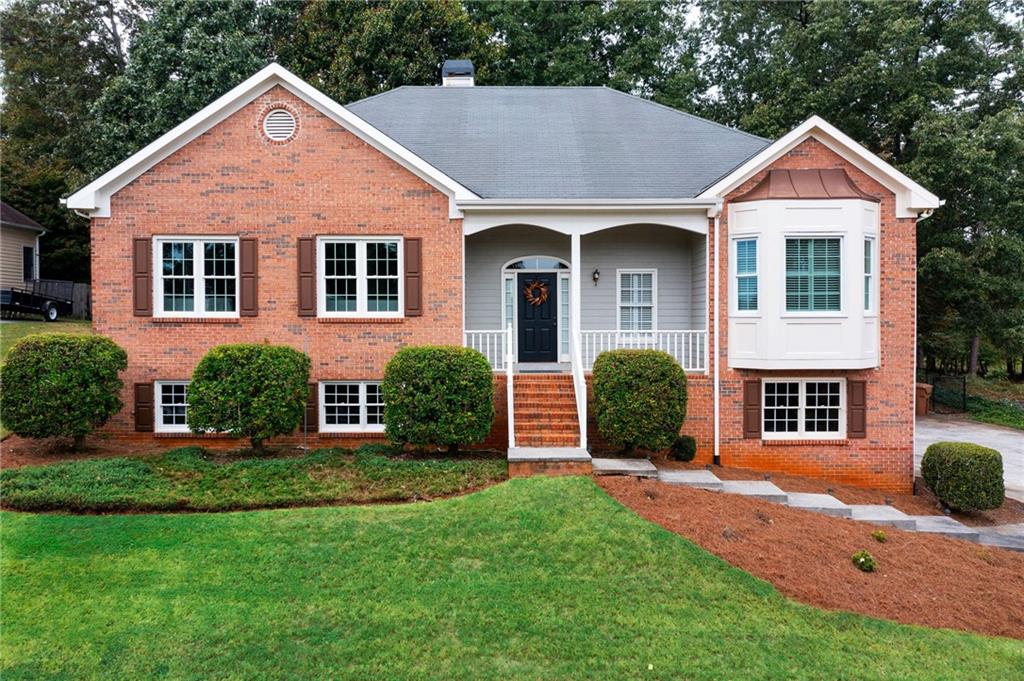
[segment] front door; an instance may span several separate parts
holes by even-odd
[[[557,306],[556,301],[558,275],[554,273],[519,273],[518,278],[518,362],[558,362]]]

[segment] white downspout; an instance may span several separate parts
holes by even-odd
[[[720,301],[719,297],[720,285],[719,271],[720,251],[720,241],[719,236],[721,203],[715,210],[713,229],[714,258],[713,269],[713,295],[714,299],[713,318],[713,350],[712,355],[714,371],[713,378],[713,459],[715,465],[721,465],[720,452],[720,379],[719,356]]]

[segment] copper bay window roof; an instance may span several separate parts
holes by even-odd
[[[771,169],[756,186],[731,202],[782,199],[860,199],[880,203],[880,199],[860,190],[843,169]]]

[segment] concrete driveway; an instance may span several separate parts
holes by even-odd
[[[920,461],[928,445],[940,441],[950,441],[971,442],[995,449],[1002,453],[1004,472],[1004,477],[1007,496],[1024,502],[1024,431],[999,426],[980,423],[960,418],[937,415],[929,415],[925,417],[918,417],[916,423],[915,454],[915,473],[920,474]]]

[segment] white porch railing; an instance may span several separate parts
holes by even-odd
[[[505,330],[466,330],[464,334],[464,346],[481,352],[487,359],[495,372],[504,371],[511,351],[511,334]]]
[[[652,349],[664,351],[676,359],[686,372],[705,371],[707,367],[706,348],[707,331],[701,330],[610,331],[599,331],[581,330],[581,343],[582,367],[588,371],[592,370],[594,362],[602,352],[620,349]]]
[[[506,350],[505,359],[506,383],[507,416],[508,436],[508,445],[510,449],[516,448],[515,431],[514,406],[514,368],[515,360],[512,349],[513,345],[512,341],[513,331],[513,327],[509,325],[505,333],[505,346]]]
[[[571,334],[571,365],[578,420],[579,436],[579,445],[581,449],[588,450],[587,423],[587,390],[581,358],[579,333]]]

